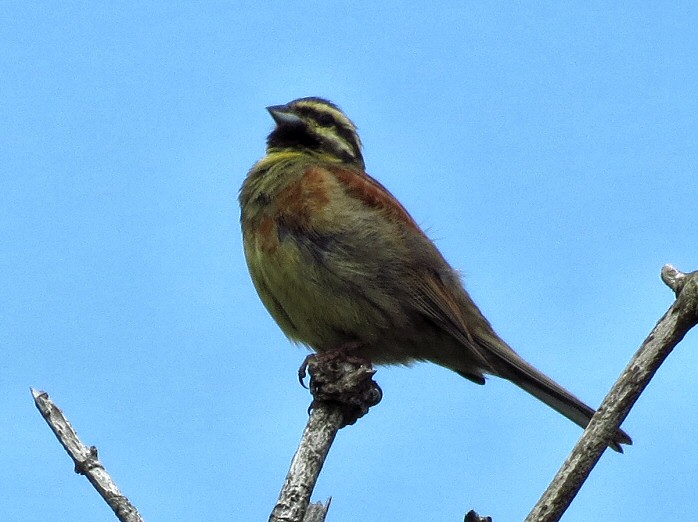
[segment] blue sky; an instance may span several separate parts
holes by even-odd
[[[111,512],[71,464],[32,404],[29,386],[47,390],[67,414],[85,442],[97,446],[107,469],[148,520],[267,520],[307,417],[308,393],[297,385],[296,370],[306,352],[290,344],[263,309],[248,277],[241,249],[237,192],[248,169],[262,154],[272,122],[263,107],[317,94],[337,102],[360,127],[368,170],[398,197],[435,240],[500,334],[531,362],[595,406],[674,297],[658,276],[667,261],[686,271],[698,269],[696,191],[698,84],[698,6],[642,2],[626,7],[590,2],[557,4],[357,2],[146,4],[65,2],[56,5],[5,2],[0,23],[0,231],[0,341],[3,353],[0,375],[1,520],[113,521]],[[385,399],[368,416],[339,434],[316,489],[315,499],[334,497],[329,520],[459,520],[471,508],[501,521],[523,520],[581,433],[578,428],[506,381],[492,379],[482,388],[436,366],[379,369]],[[606,453],[564,519],[634,521],[658,511],[665,519],[690,520],[698,510],[698,380],[698,339],[692,331],[658,374],[624,424],[636,443],[623,455]]]

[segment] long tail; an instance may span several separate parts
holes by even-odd
[[[521,358],[518,354],[499,338],[478,339],[486,348],[487,359],[491,362],[493,373],[512,382],[569,419],[581,427],[585,429],[595,411],[571,393]],[[632,440],[625,431],[618,429],[609,445],[614,451],[623,452],[621,444],[632,445]]]

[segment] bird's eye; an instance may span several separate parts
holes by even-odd
[[[331,114],[325,113],[321,113],[317,115],[316,120],[321,126],[325,127],[332,126],[334,123],[334,119]]]

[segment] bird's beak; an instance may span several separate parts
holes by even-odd
[[[298,125],[303,123],[302,119],[290,111],[286,105],[278,105],[276,106],[271,106],[267,107],[267,109],[278,126],[287,125]]]

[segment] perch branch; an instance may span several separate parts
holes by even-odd
[[[381,392],[379,386],[371,379],[375,372],[365,361],[358,361],[347,358],[315,356],[309,359],[308,368],[311,377],[310,390],[314,399],[310,408],[310,416],[297,451],[294,457],[278,500],[269,518],[269,522],[307,522],[306,511],[319,474],[338,430],[347,425],[352,424],[367,412],[369,408],[381,400]],[[328,501],[321,518],[315,520],[323,521],[330,503]]]
[[[669,264],[662,269],[662,279],[676,293],[676,300],[660,320],[635,354],[596,412],[580,439],[546,491],[525,520],[525,522],[554,522],[559,520],[583,484],[622,422],[658,369],[674,348],[683,338],[688,331],[698,323],[698,271],[686,274],[680,272]]]

